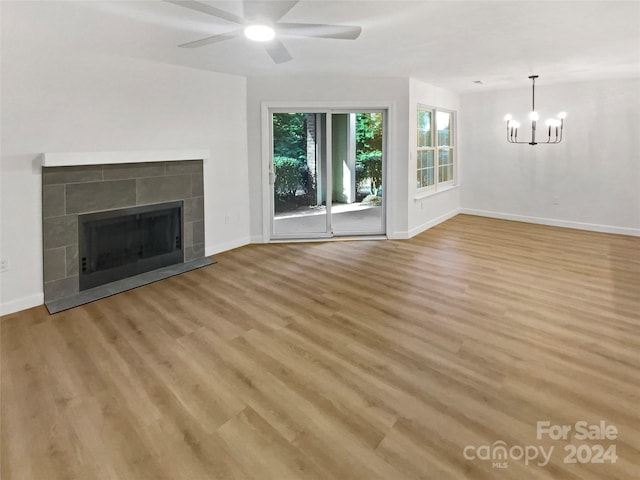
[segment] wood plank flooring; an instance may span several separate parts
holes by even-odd
[[[410,240],[254,245],[217,255],[217,264],[51,316],[41,307],[3,317],[1,324],[1,476],[3,480],[147,480],[249,479],[253,480],[564,479],[578,480],[637,479],[640,473],[640,239],[460,215]],[[512,446],[555,448],[546,466],[510,457],[504,469],[483,458],[464,458],[465,447],[493,446],[498,440]],[[562,425],[605,422],[618,428],[616,440],[536,439],[537,420]],[[566,445],[587,445],[589,456],[595,444],[616,445],[617,463],[564,463]]]

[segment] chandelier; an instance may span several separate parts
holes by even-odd
[[[504,119],[507,123],[507,141],[511,143],[535,145],[539,143],[548,144],[556,144],[562,141],[563,126],[566,116],[566,112],[560,112],[557,117],[546,120],[545,124],[547,128],[547,137],[546,141],[536,142],[537,123],[539,119],[539,115],[535,109],[535,79],[539,77],[538,75],[534,75],[527,77],[532,80],[532,108],[528,118],[531,120],[531,141],[518,141],[518,131],[520,127],[520,123],[514,120],[511,114],[507,114]]]

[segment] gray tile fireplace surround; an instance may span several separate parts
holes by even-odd
[[[89,291],[79,292],[78,230],[78,215],[91,212],[131,207],[178,200],[182,200],[184,221],[183,242],[185,267],[192,265],[197,268],[212,261],[203,263],[204,251],[204,209],[203,160],[177,161],[79,166],[42,167],[43,242],[44,246],[44,291],[45,303],[49,309],[58,311],[73,306],[74,297],[78,299],[77,305],[113,294],[106,284],[105,295]],[[145,273],[140,282],[132,281],[122,284],[130,288],[159,279]],[[189,269],[183,267],[165,269],[157,274],[162,278]]]

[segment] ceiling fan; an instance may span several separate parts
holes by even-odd
[[[165,0],[169,3],[214,16],[240,26],[235,29],[226,33],[216,35],[179,45],[183,48],[194,48],[220,42],[238,37],[243,34],[252,40],[263,42],[264,48],[275,63],[279,64],[292,60],[291,55],[279,37],[283,36],[322,38],[354,40],[359,36],[362,30],[360,26],[278,22],[281,18],[297,4],[300,0],[265,0],[259,1],[243,0],[243,17],[239,16],[208,4],[192,0]]]

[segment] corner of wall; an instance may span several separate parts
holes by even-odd
[[[411,238],[452,218],[461,213],[461,208],[454,208],[448,212],[438,216],[423,223],[411,229],[407,233],[407,238]]]

